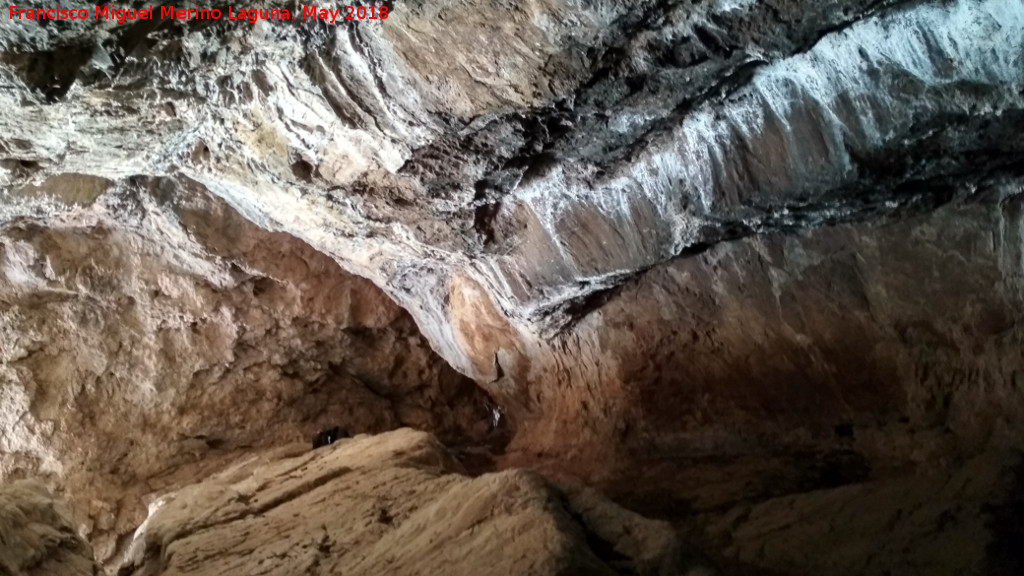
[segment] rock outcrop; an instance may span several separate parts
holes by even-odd
[[[24,480],[0,486],[0,570],[7,576],[96,576],[100,570],[93,560],[91,548],[78,534],[69,510],[62,503],[55,501],[43,483],[31,480]]]
[[[698,559],[687,556],[667,523],[644,519],[590,493],[581,492],[569,497],[555,490],[535,473],[513,470],[471,478],[460,473],[462,467],[430,435],[405,429],[373,437],[359,436],[310,453],[304,445],[299,456],[285,449],[256,457],[197,484],[163,496],[150,505],[150,515],[138,531],[119,574],[129,576],[248,574],[252,575],[501,574],[513,575],[630,574],[655,576],[712,574]]]
[[[683,472],[705,458],[714,460],[804,454],[807,467],[786,458],[779,472],[791,477],[809,476],[796,484],[811,485],[829,457],[854,452],[862,470],[849,478],[915,467],[955,466],[992,446],[1020,447],[1024,437],[1024,359],[1019,351],[1024,340],[1022,276],[1022,198],[1016,188],[994,189],[969,201],[948,205],[926,215],[867,226],[840,225],[797,235],[771,234],[726,244],[652,270],[613,293],[570,333],[531,350],[536,365],[547,356],[547,380],[559,384],[532,390],[537,409],[565,416],[530,422],[511,447],[539,459],[571,431],[577,440],[567,454],[578,454],[579,469],[607,474],[618,463],[626,480],[637,461],[675,463]],[[779,489],[778,478],[755,472],[750,480],[767,490]],[[565,452],[549,454],[564,469]],[[687,489],[686,500],[705,500]]]

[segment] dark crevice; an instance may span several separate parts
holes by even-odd
[[[1016,463],[1012,464],[1012,470],[1006,495],[1002,501],[989,504],[984,511],[987,516],[987,528],[992,537],[987,547],[987,559],[986,574],[990,576],[1006,576],[1024,574],[1024,549],[1021,545],[1024,540],[1024,454],[1018,454]]]
[[[641,573],[638,568],[634,559],[616,549],[615,545],[602,537],[591,529],[582,515],[576,512],[567,498],[562,495],[561,502],[563,508],[575,522],[582,532],[588,547],[594,555],[603,563],[620,575],[625,576],[637,576]]]

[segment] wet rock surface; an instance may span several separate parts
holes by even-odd
[[[143,515],[143,497],[184,485],[249,453],[339,425],[357,434],[410,425],[436,432],[474,471],[526,465],[562,482],[587,482],[635,509],[671,520],[728,570],[777,573],[907,573],[943,565],[970,572],[1013,568],[999,534],[1015,533],[1012,519],[979,509],[1012,498],[1009,468],[991,466],[969,490],[940,488],[979,461],[1012,460],[1024,441],[1022,154],[1024,150],[1024,7],[1000,0],[910,1],[623,1],[393,2],[387,21],[267,21],[31,22],[0,19],[0,367],[4,393],[0,471],[5,478],[41,473],[68,497],[101,558],[112,562]],[[930,512],[895,514],[889,504],[924,495],[940,500],[941,537],[966,542],[957,562],[929,553]],[[835,525],[814,519],[837,502],[849,509],[872,508],[862,525],[835,510]],[[821,558],[847,545],[881,552]]]

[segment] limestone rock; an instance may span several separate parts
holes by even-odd
[[[63,492],[103,561],[111,557],[144,517],[146,495],[179,485],[254,449],[307,439],[320,429],[341,425],[358,434],[411,426],[433,431],[449,442],[465,442],[487,433],[491,416],[486,395],[471,381],[451,369],[432,350],[408,315],[370,282],[344,272],[336,263],[290,235],[264,231],[203,190],[163,189],[160,181],[142,182],[143,196],[101,182],[61,223],[26,219],[0,224],[0,458],[0,477],[40,475]],[[86,187],[92,180],[68,178],[61,185]]]
[[[658,576],[699,573],[701,563],[684,555],[668,525],[636,516],[592,494],[567,499],[535,473],[513,470],[471,478],[462,474],[460,465],[428,434],[405,429],[374,436],[361,436],[297,455],[283,451],[262,456],[156,500],[145,523],[137,531],[120,576],[194,575],[389,574],[505,574],[509,575],[630,574]]]
[[[32,480],[22,480],[0,486],[0,569],[7,576],[95,576],[100,573],[98,566],[94,563],[90,546],[77,532],[69,510],[54,498],[42,483]]]
[[[1015,526],[1001,523],[1012,506],[1019,506],[1019,478],[1007,473],[1006,467],[1015,461],[1010,454],[992,454],[973,459],[957,470],[860,484],[773,499],[761,503],[737,507],[709,522],[709,536],[720,539],[724,555],[740,565],[758,566],[784,574],[799,575],[828,574],[838,576],[851,575],[926,574],[935,576],[973,574],[1013,574],[1019,563],[1007,563],[1006,550],[1020,535],[1019,515]]]
[[[535,372],[546,372],[555,385],[534,389],[530,408],[560,416],[532,421],[512,442],[509,465],[552,458],[555,468],[598,479],[621,475],[624,498],[649,488],[652,499],[670,498],[668,491],[699,507],[815,486],[832,456],[852,459],[842,475],[850,482],[909,468],[952,468],[993,446],[1021,447],[1024,440],[1024,359],[1020,352],[1024,336],[1024,197],[1017,186],[1009,186],[914,217],[872,226],[839,225],[796,235],[770,234],[715,246],[699,254],[653,269],[609,295],[567,334],[526,348]],[[723,460],[744,462],[742,475],[736,469],[717,482],[695,470],[722,466]],[[637,467],[653,472],[639,489],[631,476]],[[573,441],[565,452],[558,449],[571,434]]]

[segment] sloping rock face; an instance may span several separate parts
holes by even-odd
[[[969,202],[948,205],[927,215],[868,226],[839,225],[799,235],[773,234],[716,246],[697,256],[665,265],[622,287],[569,334],[552,341],[557,350],[579,361],[552,374],[563,386],[538,390],[538,404],[560,413],[581,412],[593,438],[616,438],[616,443],[596,449],[626,466],[638,454],[678,458],[774,451],[855,451],[880,470],[909,465],[940,465],[945,459],[971,456],[991,445],[1020,447],[1024,410],[1022,340],[1021,195],[1013,188],[990,190]],[[568,417],[531,424],[530,433],[541,435],[531,446],[553,445],[566,431],[558,428]],[[613,455],[612,446],[628,447]]]
[[[841,225],[798,235],[772,234],[712,247],[699,255],[652,270],[616,291],[567,334],[554,339],[553,386],[536,391],[535,403],[559,417],[533,421],[522,427],[504,462],[509,465],[529,463],[550,475],[584,477],[615,498],[646,514],[676,519],[684,532],[713,556],[725,574],[1014,574],[1024,567],[1020,554],[1006,552],[1006,542],[1020,537],[1019,471],[1024,403],[1021,314],[1021,197],[1018,188],[996,188],[970,201],[948,205],[926,215],[867,226]]]
[[[41,482],[25,480],[3,485],[0,489],[0,566],[5,574],[13,576],[94,576],[100,572],[93,560],[90,547],[77,533],[70,513],[64,504],[56,501]]]
[[[985,457],[972,460],[955,470],[859,484],[780,497],[752,505],[742,505],[708,519],[706,537],[719,541],[708,548],[724,550],[723,556],[735,564],[764,567],[783,574],[918,574],[941,575],[972,574],[1013,574],[1021,568],[1020,560],[1007,553],[1008,543],[1019,539],[1021,524],[994,524],[994,519],[1004,518],[1003,508],[991,501],[994,493],[1020,490],[1008,482],[1013,475],[999,458]]]
[[[708,574],[697,559],[687,558],[667,523],[647,520],[590,494],[562,495],[539,476],[525,471],[509,471],[472,478],[460,474],[461,466],[430,435],[405,429],[374,437],[359,436],[316,451],[289,456],[287,449],[242,463],[201,483],[164,496],[152,504],[150,515],[138,531],[119,575],[128,576],[243,574],[259,575],[320,574],[548,574],[552,575],[629,573],[641,575]]]
[[[271,446],[342,418],[362,432],[408,424],[437,431],[445,440],[480,442],[502,421],[515,433],[498,466],[533,466],[552,478],[586,480],[639,510],[672,518],[723,559],[753,571],[875,573],[918,564],[927,547],[842,566],[814,561],[823,541],[807,539],[789,554],[769,552],[758,517],[798,527],[831,499],[886,508],[888,521],[867,547],[882,548],[888,530],[923,544],[921,525],[885,507],[899,497],[859,495],[856,485],[899,495],[906,477],[951,478],[979,457],[1013,463],[1024,441],[1024,249],[1024,34],[1024,5],[1008,0],[888,0],[538,1],[523,3],[390,1],[388,19],[338,22],[187,20],[49,22],[0,19],[0,243],[0,326],[5,428],[16,441],[0,458],[5,476],[48,470],[100,535],[120,534],[141,519],[139,496],[186,482],[254,446]],[[972,535],[988,530],[982,507],[1006,501],[1007,469],[996,467],[983,488],[933,492]],[[715,517],[760,502],[766,510],[729,541]],[[114,477],[133,505],[88,504]],[[104,536],[99,555],[111,558],[117,536]],[[982,558],[986,536],[965,557]],[[254,2],[255,7],[295,8],[287,3]],[[972,502],[970,514],[954,512],[960,500]]]

